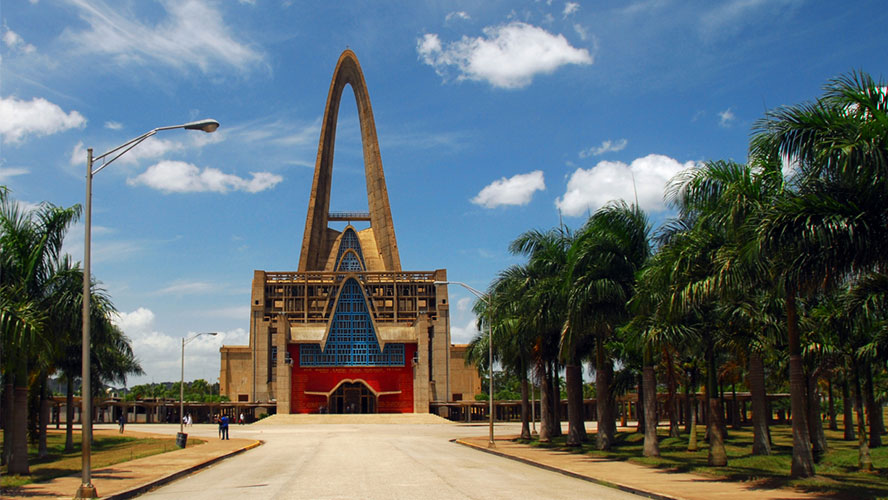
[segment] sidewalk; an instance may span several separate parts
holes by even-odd
[[[259,446],[263,442],[247,439],[233,439],[227,440],[209,439],[206,443],[187,447],[183,449],[121,463],[92,471],[92,482],[101,498],[118,500],[132,497],[203,468],[225,458]],[[17,489],[11,498],[45,499],[72,499],[81,484],[81,475],[60,477],[47,482],[29,484]],[[126,435],[135,435],[149,437],[167,438],[171,436],[128,431]]]
[[[617,488],[629,492],[657,499],[708,500],[744,498],[744,500],[809,499],[823,497],[790,489],[769,489],[757,484],[721,480],[697,474],[674,472],[631,463],[529,446],[511,441],[512,437],[495,440],[496,448],[488,449],[488,436],[456,439],[458,444],[574,477]]]

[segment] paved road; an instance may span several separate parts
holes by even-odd
[[[148,499],[186,498],[192,500],[228,498],[309,499],[510,499],[638,499],[630,494],[474,450],[448,441],[452,438],[487,434],[487,427],[483,425],[447,424],[408,425],[402,424],[337,424],[333,425],[268,425],[232,426],[232,436],[264,440],[266,444],[140,497]],[[188,431],[191,435],[214,438],[215,429],[209,426],[196,426]],[[497,432],[514,434],[519,429],[512,424],[497,425]],[[159,432],[161,426],[151,425],[145,429]]]

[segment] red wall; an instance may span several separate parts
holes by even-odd
[[[413,371],[412,362],[417,344],[405,344],[405,365],[396,367],[298,367],[299,353],[299,345],[289,345],[290,358],[297,362],[291,369],[291,413],[318,413],[321,406],[328,405],[326,396],[305,395],[305,391],[314,392],[331,392],[343,379],[362,380],[376,392],[400,391],[400,394],[384,395],[377,398],[377,413],[413,413]]]

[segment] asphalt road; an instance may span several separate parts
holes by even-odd
[[[453,438],[487,434],[487,425],[444,424],[329,424],[325,425],[269,425],[231,426],[231,436],[264,440],[265,444],[144,495],[139,498],[160,499],[217,500],[221,498],[304,499],[517,499],[638,499],[634,495],[478,451],[450,442]],[[188,430],[190,435],[215,439],[215,427],[196,426]],[[144,430],[154,432],[176,432],[178,426],[147,425]],[[515,424],[497,424],[497,433],[514,434],[519,430]]]

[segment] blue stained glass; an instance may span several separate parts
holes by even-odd
[[[300,349],[300,366],[403,366],[405,355],[404,344],[388,344],[381,351],[359,283],[354,279],[350,279],[345,282],[333,317],[331,330],[324,350],[317,344],[301,344]]]
[[[348,252],[350,253],[345,254],[340,261],[338,269],[340,271],[363,271],[362,264],[354,253]]]
[[[361,270],[365,269],[362,251],[359,240],[354,230],[349,227],[342,235],[336,261],[336,265],[333,269],[340,270]],[[360,267],[356,268],[343,267],[343,256],[348,249],[353,249],[358,257]],[[348,255],[352,255],[350,251]],[[348,265],[354,265],[353,263]]]

